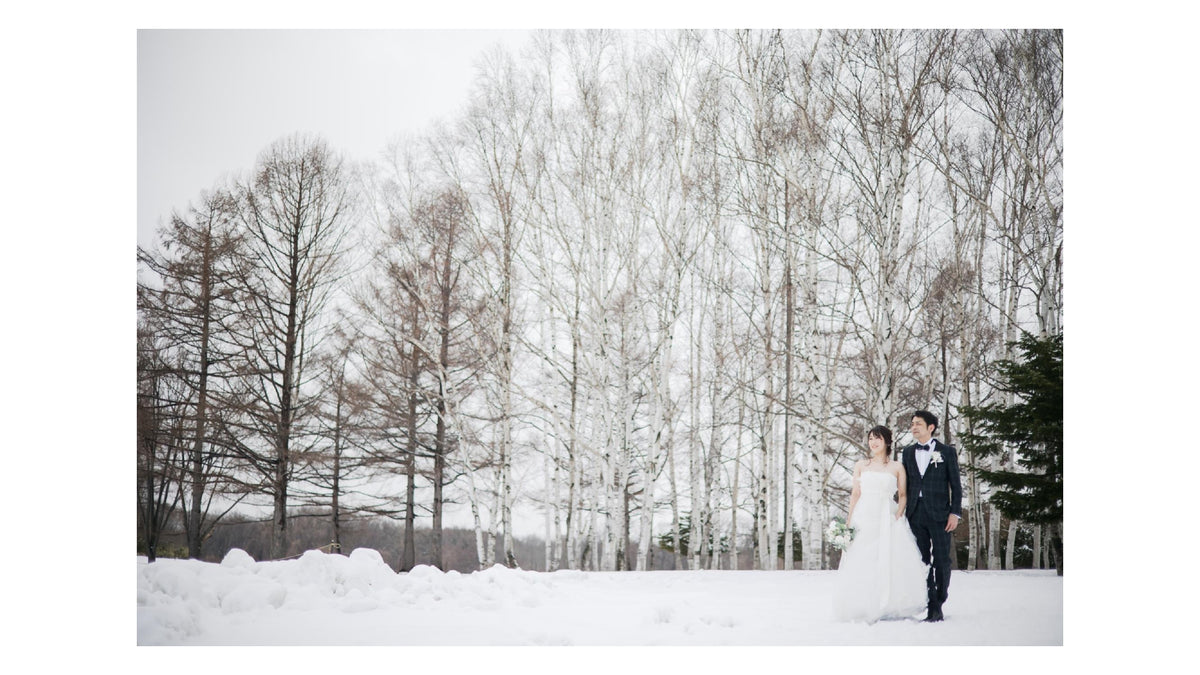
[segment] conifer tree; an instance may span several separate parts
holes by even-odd
[[[1060,334],[1042,337],[1025,334],[1016,344],[1020,360],[998,361],[995,366],[998,390],[1014,394],[1014,404],[1008,405],[964,406],[963,413],[971,422],[972,433],[963,434],[964,446],[975,455],[989,455],[1004,452],[1006,448],[1016,448],[1016,465],[1006,470],[977,469],[978,475],[996,489],[989,500],[1008,518],[1052,527],[1055,535],[1052,539],[1058,574],[1062,574],[1063,461],[1063,338]]]

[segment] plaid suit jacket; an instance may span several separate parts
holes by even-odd
[[[932,450],[941,454],[942,461],[935,464],[932,459],[923,477],[920,472],[915,455],[916,443],[902,449],[902,459],[907,477],[907,493],[906,516],[911,522],[918,511],[918,495],[924,495],[920,500],[922,509],[928,517],[937,522],[944,522],[952,513],[961,517],[962,493],[959,468],[956,449],[934,439]]]

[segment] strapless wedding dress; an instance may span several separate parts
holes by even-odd
[[[860,480],[860,494],[850,525],[856,529],[855,537],[849,547],[843,552],[837,574],[833,607],[835,619],[842,621],[861,621],[872,622],[882,619],[908,618],[926,609],[928,568],[923,562],[906,518],[895,519],[897,504],[892,500],[897,488],[895,476],[882,472],[862,472]]]

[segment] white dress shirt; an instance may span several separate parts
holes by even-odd
[[[935,439],[931,438],[927,443],[927,447],[917,447],[915,454],[915,459],[922,478],[927,469],[931,459],[932,449]],[[923,497],[923,490],[918,490],[918,498]]]
[[[915,458],[922,478],[926,471],[930,462],[932,451],[932,446],[935,441],[931,437],[927,447],[918,447],[915,454]]]

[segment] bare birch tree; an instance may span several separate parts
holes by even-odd
[[[520,248],[530,195],[536,193],[539,173],[528,169],[527,164],[533,161],[532,138],[537,112],[542,106],[540,85],[507,53],[495,51],[482,62],[473,95],[474,99],[463,121],[463,133],[470,167],[466,169],[477,192],[485,196],[472,211],[483,254],[480,285],[488,287],[496,310],[488,314],[487,326],[480,329],[492,332],[491,340],[498,354],[492,361],[498,401],[497,459],[501,534],[505,566],[517,567],[512,532],[515,376],[514,372],[516,336],[520,329],[516,307]]]

